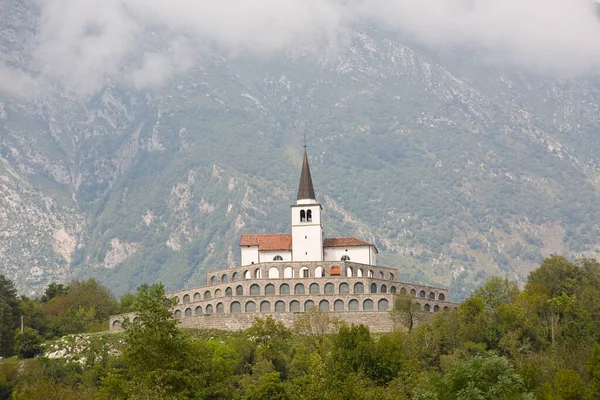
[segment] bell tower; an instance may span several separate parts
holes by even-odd
[[[322,207],[316,200],[308,160],[307,153],[305,148],[297,199],[296,204],[291,206],[292,238],[292,261],[323,261],[323,231],[321,219]]]

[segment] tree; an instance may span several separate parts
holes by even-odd
[[[37,331],[31,328],[27,327],[22,332],[18,332],[15,337],[15,353],[22,358],[32,358],[38,355],[42,354],[43,350],[42,342],[43,342],[42,338]]]
[[[578,266],[570,262],[565,257],[553,255],[543,261],[540,267],[531,272],[528,278],[525,290],[533,293],[541,288],[547,290],[550,297],[560,296],[564,291],[568,296],[573,295],[574,289],[577,283],[582,278],[582,272]]]
[[[54,282],[53,282],[51,283],[50,283],[41,299],[42,304],[43,303],[47,303],[54,298],[60,296],[66,295],[67,293],[67,288],[62,284],[58,284]]]
[[[505,357],[493,356],[484,357],[476,356],[466,361],[461,362],[454,366],[450,372],[434,383],[436,399],[443,400],[475,399],[480,400],[493,400],[534,399],[533,395],[525,391],[522,380]]]
[[[401,325],[407,328],[410,332],[416,324],[423,319],[424,315],[421,311],[421,306],[414,298],[404,294],[396,294],[394,297],[394,304],[390,314],[392,320],[395,326]]]
[[[478,296],[484,300],[486,307],[495,308],[502,304],[510,304],[519,293],[519,289],[516,283],[510,281],[506,278],[494,277],[487,281],[478,289],[473,292],[473,296]]]
[[[0,275],[0,356],[5,357],[12,355],[14,347],[14,338],[15,330],[18,325],[20,313],[19,306],[19,302],[16,289],[14,286],[13,282],[4,277],[4,275]]]
[[[264,375],[261,379],[259,384],[250,386],[247,390],[244,400],[288,400],[289,398],[286,393],[283,385],[280,380],[279,374],[276,372],[272,372]]]
[[[294,323],[294,332],[309,338],[314,348],[320,349],[323,345],[326,335],[334,330],[336,326],[339,326],[340,322],[338,319],[331,317],[329,313],[324,312],[315,306],[309,311],[298,317]]]

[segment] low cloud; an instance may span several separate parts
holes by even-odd
[[[181,72],[194,65],[203,49],[215,49],[228,56],[245,55],[267,55],[293,48],[318,54],[327,49],[345,46],[344,36],[347,29],[358,24],[368,23],[435,48],[476,52],[491,63],[519,68],[533,73],[564,76],[595,75],[600,71],[600,22],[596,15],[594,0],[218,0],[33,0],[39,9],[39,27],[33,48],[34,56],[42,67],[37,79],[59,80],[82,94],[90,93],[102,86],[108,78],[125,80],[140,88],[160,86],[173,73]],[[0,65],[0,77],[17,76],[16,82],[31,85],[32,80],[23,73]],[[15,85],[2,82],[0,90],[14,95]]]

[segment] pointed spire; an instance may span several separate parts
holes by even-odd
[[[298,192],[297,200],[309,199],[316,200],[311,176],[309,166],[307,154],[306,149],[305,149],[301,174],[300,182]]]

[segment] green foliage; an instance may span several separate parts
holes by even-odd
[[[597,328],[600,317],[598,309],[600,267],[594,260],[579,260],[568,265],[560,259],[551,258],[542,263],[543,272],[534,271],[523,292],[505,279],[491,279],[455,309],[435,313],[415,324],[401,323],[394,332],[373,334],[363,325],[349,326],[316,309],[300,315],[292,332],[273,317],[257,318],[246,332],[232,332],[181,330],[171,311],[172,300],[167,299],[162,285],[142,285],[137,293],[121,300],[120,310],[135,310],[138,320],[123,322],[124,334],[71,335],[46,343],[46,348],[57,354],[67,349],[80,353],[59,359],[40,357],[32,359],[11,359],[0,362],[0,394],[17,398],[36,398],[47,392],[46,398],[151,399],[211,399],[395,400],[416,399],[427,400],[566,399],[589,400],[598,398],[600,391],[600,344]],[[74,324],[67,317],[76,306],[87,329],[92,329],[96,311],[88,314],[87,300],[69,298],[74,293],[83,296],[80,282],[43,304],[38,300],[20,299],[29,321],[47,326],[62,316],[64,323]],[[87,287],[101,295],[87,295],[110,306],[98,308],[107,310],[115,306],[115,301],[91,282]],[[35,348],[40,338],[28,327],[25,335],[16,339],[20,346]],[[402,312],[413,310],[410,300],[397,296]],[[556,285],[555,276],[570,277],[560,286]]]
[[[473,295],[483,299],[487,307],[495,308],[502,304],[510,304],[519,293],[519,289],[516,283],[510,281],[506,278],[502,279],[498,277],[493,277],[472,293]]]
[[[43,348],[42,344],[43,340],[39,333],[33,329],[28,327],[24,328],[23,332],[18,331],[15,337],[15,353],[19,356],[23,358],[32,358],[39,355],[43,352]]]
[[[14,334],[16,327],[17,329],[20,314],[18,296],[14,284],[2,275],[0,275],[0,357],[6,357],[13,354],[14,342]]]
[[[278,372],[274,372],[266,374],[262,377],[258,385],[253,385],[249,387],[245,396],[244,395],[244,400],[288,400],[289,398],[282,383],[281,383]]]
[[[522,378],[515,373],[509,361],[505,357],[492,356],[486,357],[476,356],[467,361],[462,362],[455,366],[450,373],[444,376],[435,383],[434,398],[438,400],[456,400],[460,399],[473,400],[498,400],[535,399],[532,395],[524,391]]]

